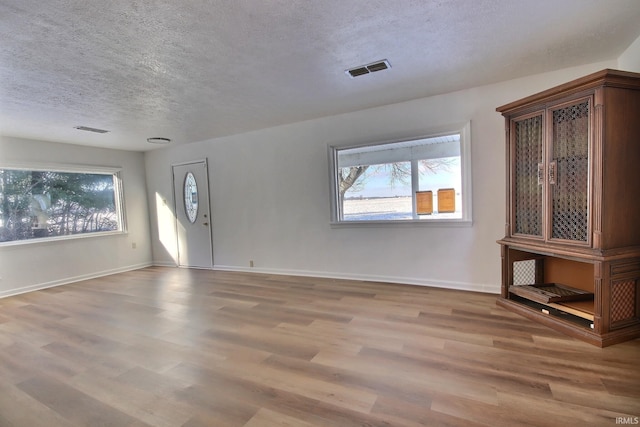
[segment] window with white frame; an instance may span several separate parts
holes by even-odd
[[[0,168],[0,243],[21,242],[118,232],[123,232],[125,228],[124,223],[122,187],[118,170],[109,168],[72,168],[74,170],[49,168],[8,168]]]
[[[471,199],[469,141],[469,123],[457,129],[408,140],[353,146],[330,147],[332,163],[332,219],[333,223],[390,222],[403,221],[467,223],[471,221]]]

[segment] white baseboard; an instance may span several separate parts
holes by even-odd
[[[49,282],[31,285],[19,288],[2,291],[0,291],[0,298],[2,298],[25,293],[48,288],[59,286],[81,281],[110,275],[139,269],[151,266],[153,263],[142,263],[140,264],[132,265],[88,274],[65,278]]]
[[[374,275],[341,273],[316,271],[283,269],[258,268],[218,265],[214,265],[213,270],[247,272],[280,275],[315,277],[352,280],[368,281],[392,283],[451,289],[478,292],[496,294],[500,294],[500,284],[482,284],[466,282],[444,281],[440,280],[416,278]]]
[[[178,265],[174,262],[155,261],[154,260],[152,264],[153,266],[162,267],[178,267]]]
[[[376,275],[340,273],[319,271],[284,269],[255,268],[219,265],[214,265],[213,270],[247,272],[280,275],[312,277],[381,282],[414,285],[497,294],[501,293],[499,284],[492,285],[464,282],[445,281],[439,280]],[[24,293],[72,283],[153,266],[166,267],[177,267],[172,263],[164,263],[154,262],[152,263],[143,263],[84,275],[76,276],[4,291],[0,291],[0,298],[7,297]]]

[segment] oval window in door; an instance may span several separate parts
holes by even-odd
[[[185,212],[188,219],[191,223],[195,223],[197,218],[198,208],[198,193],[196,180],[194,176],[191,172],[188,172],[185,177],[184,186],[184,202]]]

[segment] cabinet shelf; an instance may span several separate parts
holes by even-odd
[[[561,284],[555,283],[547,283],[545,284],[536,284],[528,285],[510,286],[509,291],[512,293],[531,300],[542,303],[547,303],[593,299],[593,293]]]
[[[525,310],[531,310],[531,316],[543,318],[548,318],[561,321],[568,325],[580,328],[584,330],[594,331],[594,316],[585,311],[573,309],[564,305],[552,303],[548,304],[544,304],[529,300],[525,298],[515,296],[509,301],[518,305]]]

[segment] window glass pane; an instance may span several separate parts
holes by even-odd
[[[4,242],[101,232],[122,230],[117,196],[116,175],[100,173],[83,173],[0,169],[0,242]]]
[[[418,161],[419,169],[419,191],[431,191],[433,199],[433,212],[429,215],[418,215],[422,218],[442,219],[443,218],[462,218],[462,190],[461,167],[460,156],[448,157],[428,159]]]
[[[365,220],[389,220],[412,219],[412,206],[411,165],[409,161],[367,166],[365,171],[344,194],[343,217],[344,221]],[[350,168],[342,168],[342,176],[348,176]]]
[[[447,134],[389,143],[340,148],[334,148],[335,169],[336,175],[334,220],[344,221],[447,220],[470,220],[469,194],[465,195],[463,187],[463,175],[469,177],[469,171],[462,171],[470,165],[462,156],[463,151],[468,152],[468,140],[462,138],[462,131]]]

